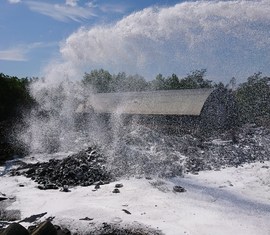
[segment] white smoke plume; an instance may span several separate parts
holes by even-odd
[[[152,80],[157,73],[167,74],[176,73],[182,75],[196,69],[207,68],[209,76],[219,79],[230,78],[237,75],[241,76],[250,75],[257,71],[268,72],[267,67],[269,63],[270,53],[270,0],[258,0],[254,1],[244,0],[231,1],[206,1],[186,2],[170,7],[153,7],[134,13],[111,25],[101,25],[89,28],[81,28],[66,39],[63,43],[60,51],[64,61],[74,67],[84,71],[99,68],[103,68],[115,73],[123,71],[130,73],[138,73]]]
[[[115,23],[108,25],[101,25],[89,28],[81,28],[68,37],[62,44],[60,52],[62,57],[60,62],[54,61],[45,68],[45,82],[38,82],[34,84],[32,92],[39,105],[42,115],[36,115],[28,119],[29,127],[22,137],[30,146],[31,152],[48,151],[48,147],[62,151],[73,150],[80,145],[78,139],[74,118],[77,105],[83,101],[86,91],[80,86],[74,82],[68,82],[81,79],[84,72],[88,72],[93,69],[103,68],[108,70],[112,73],[125,72],[132,74],[137,73],[148,79],[153,79],[158,73],[167,74],[185,74],[195,69],[207,68],[209,77],[220,79],[230,78],[237,75],[246,77],[258,71],[269,70],[270,46],[270,4],[269,0],[250,1],[246,0],[232,0],[230,1],[208,1],[184,2],[171,7],[152,7],[132,14]],[[100,139],[106,138],[100,129],[96,132],[84,125],[84,130],[87,135],[91,134]],[[99,126],[92,123],[92,127]]]

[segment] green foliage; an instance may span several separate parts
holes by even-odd
[[[231,89],[235,88],[235,78],[231,79],[230,84],[226,86],[222,83],[215,84],[205,78],[206,74],[206,70],[204,69],[193,71],[183,78],[179,78],[175,73],[166,78],[162,74],[158,74],[154,80],[150,82],[148,82],[142,77],[138,75],[126,75],[126,73],[119,73],[115,75],[110,74],[108,71],[101,69],[99,70],[94,70],[89,73],[85,73],[82,82],[85,87],[90,87],[97,92],[123,92],[134,91],[157,90],[183,89],[206,88],[224,88]],[[260,72],[254,74],[247,79],[247,82],[240,84],[238,88],[234,91],[236,97],[239,114],[240,123],[258,123],[267,122],[270,126],[270,77],[264,76]],[[28,90],[29,84],[38,80],[38,78],[23,78],[21,79],[0,73],[0,121],[7,120],[11,118],[16,118],[21,116],[22,112],[25,108],[29,108],[33,105],[34,101],[31,97]],[[57,94],[55,99],[56,107],[61,108],[58,103],[63,94],[61,84],[55,92]],[[46,96],[46,91],[43,95]]]
[[[116,92],[140,91],[151,90],[160,90],[183,89],[208,88],[214,87],[211,81],[205,79],[206,71],[205,69],[197,70],[193,71],[184,78],[180,80],[177,75],[173,74],[166,78],[161,74],[157,75],[155,80],[148,82],[141,76],[137,75],[130,75],[128,76],[123,72],[116,75],[112,75],[106,70],[101,69],[99,70],[93,70],[89,73],[85,73],[82,81],[85,86],[90,87],[97,93]],[[218,86],[224,86],[221,82]]]
[[[163,74],[158,74],[155,80],[151,82],[152,91],[153,90],[163,90],[182,89],[186,89],[207,88],[211,88],[215,86],[212,83],[212,81],[206,80],[204,78],[206,74],[206,70],[204,69],[200,69],[202,70],[197,70],[193,71],[185,77],[181,79],[180,80],[176,74],[172,74],[172,75],[166,78],[161,75]]]
[[[267,122],[269,125],[270,121],[270,77],[265,77],[259,72],[249,77],[246,82],[240,85],[236,92],[236,96],[239,109],[239,115],[241,123],[256,123],[263,124]]]
[[[172,74],[172,76],[168,77],[165,84],[166,84],[166,87],[164,88],[169,89],[179,89],[180,87],[179,79],[178,78],[176,74]]]
[[[111,84],[111,91],[114,92],[120,92],[139,91],[143,91],[147,90],[148,86],[148,84],[143,77],[138,75],[134,75],[126,76],[126,74],[124,73],[119,73],[118,75],[114,75]]]
[[[155,77],[157,78],[150,83],[151,90],[162,90],[166,89],[166,78],[162,76],[164,75],[161,74],[159,74]]]
[[[110,86],[110,90],[113,92],[121,92],[125,90],[126,84],[126,80],[127,78],[126,73],[122,72],[123,73],[118,73],[117,75],[113,75],[112,82],[111,80]]]
[[[206,74],[206,69],[200,69],[202,70],[197,70],[193,71],[180,81],[180,85],[179,85],[181,89],[207,88],[213,88],[212,81],[208,80],[205,80],[204,78]]]
[[[93,70],[89,73],[85,73],[83,80],[83,84],[84,84],[93,88],[97,93],[101,93],[110,92],[110,85],[112,78],[111,74],[109,72],[102,69],[98,70]]]
[[[129,76],[128,76],[124,73],[119,73],[116,75],[112,75],[107,71],[101,69],[99,70],[94,70],[89,73],[85,73],[83,80],[83,84],[92,88],[95,92],[99,93],[116,92],[140,91],[142,91],[147,90],[149,85],[142,76],[137,75]]]
[[[221,89],[225,89],[225,86],[222,82],[218,82],[220,83],[214,84],[214,88]]]
[[[13,77],[0,73],[0,121],[2,121],[6,119],[20,116],[22,108],[26,108],[30,106],[33,102],[33,101],[29,94],[28,89],[29,81],[27,78],[19,79],[17,77]]]

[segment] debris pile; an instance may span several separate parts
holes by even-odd
[[[0,230],[1,235],[50,235],[71,235],[71,232],[67,229],[62,229],[57,225],[53,225],[49,220],[45,220],[45,221],[37,225],[32,225],[27,228],[29,229],[27,229],[19,223],[11,223],[7,228]]]
[[[108,183],[112,181],[112,177],[106,168],[105,164],[106,162],[105,158],[99,153],[98,149],[90,147],[88,149],[79,152],[61,160],[51,159],[47,162],[38,163],[32,164],[28,164],[11,171],[11,175],[24,175],[29,178],[35,181],[39,184],[39,189],[57,189],[61,187],[64,191],[68,191],[67,186],[89,186],[94,184],[99,185],[103,184]]]
[[[196,174],[200,171],[207,170],[218,170],[225,167],[237,167],[247,163],[270,160],[270,130],[263,127],[258,127],[251,125],[247,125],[233,131],[229,131],[222,133],[217,133],[210,136],[185,134],[175,134],[173,135],[160,132],[143,126],[130,128],[130,130],[118,138],[114,148],[106,148],[114,150],[108,155],[113,155],[111,167],[113,172],[119,176],[127,174],[136,175],[140,174],[149,175],[157,175],[160,177],[169,177],[180,176],[184,173],[192,173]]]
[[[62,160],[52,159],[47,162],[32,164],[27,164],[11,171],[11,175],[25,175],[38,183],[40,189],[58,189],[60,186],[64,192],[68,192],[68,186],[86,186],[95,185],[95,189],[98,189],[100,185],[111,182],[115,177],[132,176],[147,176],[170,177],[181,176],[185,173],[189,173],[198,174],[199,171],[208,170],[218,170],[225,167],[237,167],[243,164],[258,161],[262,162],[270,159],[270,130],[261,127],[247,126],[240,128],[235,132],[234,141],[230,132],[219,133],[209,137],[197,136],[188,134],[182,135],[168,135],[142,126],[127,130],[119,136],[117,140],[105,145],[101,146],[105,151],[101,151],[94,147],[90,147],[86,150],[83,150]]]
[[[195,140],[191,145],[187,146],[186,151],[182,153],[187,156],[185,166],[186,172],[196,173],[203,170],[218,170],[225,167],[236,167],[241,166],[246,163],[250,163],[258,161],[262,162],[265,161],[270,160],[270,130],[262,127],[257,127],[249,125],[241,127],[235,133],[236,142],[233,142],[231,135],[231,133],[225,132],[225,133],[210,137],[202,141]]]

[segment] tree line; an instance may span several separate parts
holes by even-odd
[[[93,91],[98,93],[115,92],[119,92],[142,91],[160,90],[183,89],[206,88],[212,88],[218,86],[222,84],[216,84],[209,80],[205,79],[206,71],[205,69],[197,70],[193,71],[185,77],[181,79],[175,74],[170,75],[172,76],[165,77],[161,74],[158,74],[154,80],[149,82],[145,80],[143,76],[137,75],[126,75],[126,73],[111,74],[105,70],[101,69],[99,70],[93,70],[89,73],[85,73],[82,81],[84,85],[92,87],[95,90]]]
[[[0,73],[0,121],[17,118],[21,117],[22,113],[22,111],[31,108],[32,104],[34,103],[34,99],[31,96],[29,90],[29,85],[32,80],[33,79],[23,78],[19,79],[18,77],[13,76],[9,76],[2,73]]]
[[[10,157],[16,154],[24,155],[25,149],[17,141],[13,141],[13,137],[12,133],[14,129],[16,124],[18,124],[17,128],[18,128],[23,119],[23,113],[32,108],[35,102],[31,96],[29,90],[29,85],[32,79],[24,78],[19,79],[19,78],[14,76],[10,76],[0,73],[0,164]]]
[[[112,74],[102,68],[98,70],[93,70],[89,73],[85,73],[80,82],[84,87],[88,87],[95,92],[118,92],[141,91],[153,91],[160,90],[183,89],[206,88],[216,88],[231,89],[235,82],[234,77],[229,84],[215,83],[206,79],[206,69],[192,71],[183,78],[179,78],[176,74],[166,77],[159,73],[153,81],[146,81],[141,75],[128,75],[124,72],[116,74]],[[267,123],[270,127],[270,76],[264,76],[260,72],[252,75],[247,78],[246,82],[240,84],[232,91],[236,98],[240,123]],[[0,122],[11,119],[17,119],[21,117],[23,111],[31,109],[35,103],[34,98],[30,95],[29,87],[32,82],[39,80],[39,78],[18,78],[0,73]]]

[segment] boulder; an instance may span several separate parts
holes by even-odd
[[[36,227],[38,228],[36,228],[32,231],[31,235],[57,235],[57,230],[54,226],[50,221],[45,221],[43,222]]]
[[[2,235],[29,235],[29,234],[28,230],[18,223],[13,223],[9,225],[1,234]]]
[[[185,188],[184,188],[181,186],[177,185],[173,187],[173,191],[176,192],[186,192]]]

